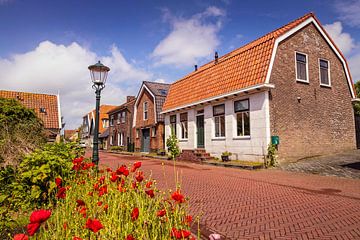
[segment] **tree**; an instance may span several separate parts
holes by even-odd
[[[166,142],[167,147],[173,160],[180,154],[180,150],[178,144],[178,140],[172,129],[171,134],[171,135],[170,135]]]
[[[358,81],[353,85],[355,85],[356,95],[357,98],[360,98],[360,80]],[[354,109],[354,113],[357,115],[360,115],[360,103],[357,102],[353,104]]]
[[[18,165],[23,154],[31,152],[46,142],[45,133],[42,120],[37,117],[34,111],[25,107],[19,102],[17,100],[11,99],[0,98],[0,163],[7,165]]]

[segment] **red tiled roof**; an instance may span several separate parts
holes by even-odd
[[[32,93],[12,91],[0,90],[0,97],[4,98],[13,99],[17,100],[26,107],[34,110],[37,115],[43,121],[45,129],[60,129],[61,127],[59,121],[59,115],[58,100],[57,95],[44,94]],[[46,112],[39,112],[42,107]]]
[[[108,119],[108,112],[117,107],[118,106],[110,105],[101,105],[99,109],[99,132],[100,134],[103,133],[105,129],[103,128],[102,119]],[[84,116],[86,116],[87,115],[89,117],[90,123],[93,117],[95,118],[95,109],[93,110]],[[94,118],[94,122],[95,124],[95,120]]]
[[[275,40],[282,35],[300,24],[312,16],[319,23],[313,13],[309,13],[293,21],[284,26],[273,31],[240,48],[233,51],[219,58],[217,63],[212,61],[200,67],[198,70],[191,73],[171,85],[169,92],[163,107],[163,111],[169,110],[206,99],[239,90],[245,88],[265,83],[266,78],[274,46]]]

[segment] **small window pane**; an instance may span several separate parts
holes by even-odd
[[[331,84],[329,82],[329,70],[328,65],[329,67],[328,61],[324,60],[320,60],[320,80],[321,84],[327,85]]]
[[[181,114],[180,115],[180,122],[187,121],[187,115],[188,117],[187,113],[183,113]]]
[[[328,68],[328,61],[322,60],[320,60],[320,67],[324,68]]]
[[[225,135],[225,116],[220,116],[220,124],[221,134],[220,132],[221,137],[224,137]]]
[[[215,117],[215,137],[220,137],[220,132],[219,121],[220,121],[219,117]]]
[[[176,123],[176,115],[172,115],[171,117],[170,115],[170,122],[172,123]]]
[[[236,101],[234,103],[234,111],[237,112],[248,110],[249,110],[249,100],[247,99],[248,100],[244,100]]]
[[[298,53],[296,53],[296,60],[300,62],[306,63],[306,55]]]
[[[216,106],[213,107],[213,115],[215,116],[223,114],[225,114],[225,105],[223,104]]]
[[[250,135],[250,123],[249,112],[245,112],[243,113],[244,119],[244,135],[246,136]]]
[[[297,73],[296,71],[297,77],[297,79],[304,80],[306,81],[307,79],[306,59],[306,55],[298,53],[296,53],[296,67]]]

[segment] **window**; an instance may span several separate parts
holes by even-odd
[[[136,138],[139,138],[140,132],[140,130],[138,129],[136,129]]]
[[[115,135],[114,131],[111,135],[110,140],[110,145],[113,145],[114,141],[114,133]]]
[[[170,117],[170,121],[171,133],[175,135],[176,136],[177,136],[176,121],[177,123],[176,115],[171,115]]]
[[[107,128],[108,126],[108,119],[102,119],[103,127],[103,128]]]
[[[215,125],[215,137],[225,137],[225,106],[226,105],[222,104],[213,107],[213,113]]]
[[[296,52],[296,78],[298,81],[302,81],[306,82],[310,81],[308,79],[308,70],[307,55],[299,53]]]
[[[126,116],[126,112],[124,111],[122,112],[121,113],[121,118],[120,116],[121,123],[125,123]]]
[[[122,133],[118,133],[118,146],[123,146],[124,144],[124,134]]]
[[[320,59],[319,61],[320,77],[320,83],[321,85],[330,86],[330,74],[329,61]]]
[[[110,126],[113,126],[114,124],[114,115],[111,115],[110,118]]]
[[[119,124],[120,123],[121,115],[119,112],[117,115],[117,124]]]
[[[152,137],[155,137],[156,135],[156,127],[152,127],[151,131]]]
[[[161,95],[166,95],[167,94],[167,90],[163,89],[158,89]]]
[[[249,103],[249,99],[245,99],[247,100],[243,100],[235,101],[234,104],[234,110],[236,114],[236,121],[237,125],[236,129],[237,129],[236,135],[239,136],[250,136],[250,122]]]
[[[180,116],[181,132],[181,138],[183,139],[187,139],[188,137],[188,114],[186,113],[181,113]]]
[[[148,119],[148,104],[149,103],[145,102],[143,104],[143,119],[146,120]]]

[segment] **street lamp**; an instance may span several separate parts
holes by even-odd
[[[100,97],[101,91],[105,86],[106,79],[109,71],[110,71],[110,68],[104,65],[99,61],[98,62],[98,63],[89,66],[90,73],[93,84],[92,88],[95,90],[96,98],[95,120],[94,136],[93,141],[93,151],[92,162],[96,164],[97,168],[98,167],[99,157],[98,140],[99,130],[99,117]]]

